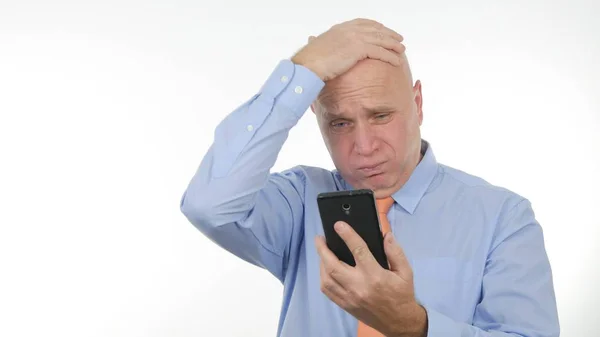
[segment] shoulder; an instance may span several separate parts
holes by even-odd
[[[490,249],[524,227],[533,225],[539,226],[534,213],[531,202],[524,196],[506,187],[494,184],[481,177],[443,164],[439,164],[438,173],[438,183],[441,192],[436,199],[452,209],[457,211],[476,223],[486,224],[490,234]]]
[[[331,178],[335,176],[335,171],[334,171],[319,167],[304,165],[297,165],[287,169],[272,173],[271,176],[292,177],[296,176],[300,176],[306,178],[312,178],[327,177]]]
[[[456,195],[467,199],[475,204],[486,204],[493,207],[500,207],[499,212],[507,211],[519,204],[529,202],[526,198],[513,190],[506,187],[491,183],[482,177],[473,174],[444,164],[439,164],[438,174],[439,176],[439,184],[446,189],[453,191]]]
[[[330,170],[319,167],[304,165],[297,165],[275,173],[271,173],[270,180],[284,180],[300,188],[305,188],[310,187],[316,190],[322,190],[343,189],[343,181],[337,170]]]

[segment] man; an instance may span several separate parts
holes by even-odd
[[[436,162],[430,143],[421,139],[419,128],[423,120],[421,82],[413,82],[400,35],[379,23],[363,18],[336,25],[318,37],[311,37],[308,44],[289,60],[280,63],[257,94],[233,112],[217,127],[214,142],[182,197],[181,209],[190,222],[220,246],[247,261],[268,270],[284,284],[284,299],[277,336],[405,336],[456,337],[559,336],[559,329],[551,270],[545,250],[542,231],[527,200],[505,189],[493,186],[478,178]],[[391,270],[381,269],[358,235],[347,224],[339,223],[335,226],[357,260],[355,268],[342,263],[326,246],[316,201],[317,193],[356,188],[372,188],[377,199],[390,201],[385,213],[391,229],[383,239]],[[324,141],[336,167],[333,171],[301,165],[279,173],[269,172],[289,132],[309,106],[316,115]]]

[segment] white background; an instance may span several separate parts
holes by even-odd
[[[516,191],[530,199],[542,225],[553,269],[563,336],[597,336],[600,271],[598,192],[600,185],[600,30],[598,1],[417,1],[222,1],[211,3],[201,1],[0,1],[0,336],[275,336],[283,287],[269,274],[221,250],[204,237],[179,213],[179,199],[211,142],[215,126],[225,115],[254,94],[282,58],[288,58],[304,44],[308,35],[319,34],[336,23],[358,17],[374,18],[403,34],[415,79],[422,79],[424,102],[424,137],[431,142],[439,161]],[[309,111],[290,134],[274,170],[302,164],[333,168],[312,115]]]

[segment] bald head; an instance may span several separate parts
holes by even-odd
[[[335,110],[345,100],[351,100],[363,95],[371,95],[376,92],[380,93],[387,92],[393,95],[397,94],[410,92],[413,86],[413,79],[408,60],[403,52],[400,65],[396,66],[383,61],[372,59],[365,59],[360,61],[353,67],[343,74],[333,79],[328,81],[316,100],[314,108],[315,113],[323,113],[327,111]]]

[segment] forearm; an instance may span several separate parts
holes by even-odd
[[[196,173],[191,180],[181,202],[183,212],[194,217],[198,213],[209,212],[211,226],[217,226],[241,219],[251,210],[256,195],[264,185],[290,130],[298,121],[314,100],[324,84],[318,77],[306,69],[287,61],[282,61],[271,75],[257,95],[227,116],[217,127],[213,144],[203,159]]]
[[[318,77],[306,69],[297,67],[285,60],[277,67],[258,94],[230,114],[217,127],[214,142],[190,182],[180,201],[180,209],[191,223],[214,242],[235,255],[251,263],[267,269],[281,280],[287,261],[284,257],[293,233],[298,230],[304,207],[304,178],[302,170],[289,170],[283,173],[269,174],[291,128],[296,124],[315,98],[324,84]]]
[[[428,326],[427,337],[529,337],[546,336],[537,332],[526,335],[504,331],[501,331],[501,324],[496,324],[497,328],[485,330],[477,326],[457,321],[431,308],[427,309]]]
[[[483,330],[482,328],[462,322],[458,322],[447,316],[431,308],[426,308],[420,305],[416,305],[403,311],[402,317],[397,320],[390,329],[391,333],[386,334],[387,337],[518,337],[525,337],[542,336],[537,333],[529,335],[525,335],[494,330]]]

